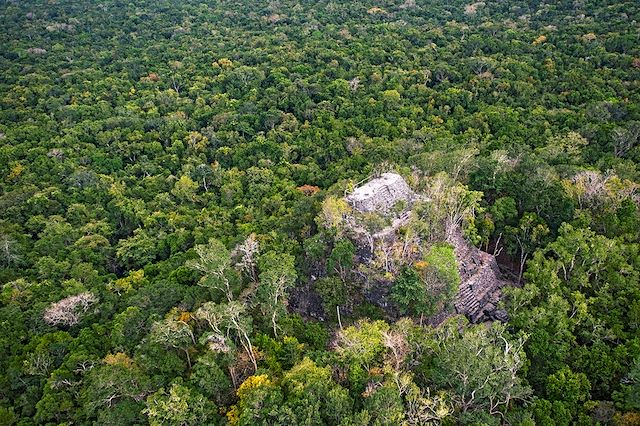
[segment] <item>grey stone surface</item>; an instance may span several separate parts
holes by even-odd
[[[448,241],[454,246],[461,282],[454,303],[457,312],[465,315],[474,323],[497,319],[506,322],[506,313],[496,309],[501,297],[501,289],[511,284],[503,279],[497,263],[495,257],[475,247],[462,236],[461,230],[457,230]]]
[[[357,188],[346,197],[347,202],[356,210],[364,213],[375,212],[386,214],[400,201],[405,201],[409,205],[416,196],[401,175],[394,173],[384,173],[379,177],[371,180],[365,184]]]
[[[478,249],[463,237],[461,228],[456,227],[446,240],[453,245],[460,275],[461,281],[458,291],[453,301],[454,311],[449,310],[440,312],[426,322],[436,325],[454,313],[463,314],[475,323],[494,320],[507,321],[506,313],[497,309],[502,293],[502,288],[512,284],[503,279],[495,257]],[[380,177],[370,180],[365,184],[354,189],[345,199],[353,209],[361,213],[376,213],[389,217],[389,213],[394,212],[390,225],[374,234],[368,233],[354,215],[347,218],[351,230],[364,254],[361,259],[368,262],[374,257],[373,248],[374,241],[383,241],[387,244],[394,244],[396,230],[410,219],[412,208],[415,201],[429,199],[413,192],[401,175],[394,173],[384,173]],[[388,296],[390,282],[380,282],[368,291],[368,299],[384,309],[388,308],[385,301]],[[402,201],[406,203],[403,211],[392,211],[397,203]]]

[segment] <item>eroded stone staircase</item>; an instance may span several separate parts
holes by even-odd
[[[460,232],[456,230],[448,240],[454,247],[461,279],[461,283],[454,302],[456,312],[467,316],[471,321],[476,323],[505,316],[503,312],[495,312],[501,295],[501,289],[509,283],[502,279],[497,263],[494,257],[478,249],[465,240]]]

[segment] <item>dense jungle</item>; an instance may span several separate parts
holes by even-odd
[[[640,425],[640,3],[634,0],[345,0],[170,0],[140,1],[0,0],[0,425],[488,425]],[[386,176],[394,181],[389,208],[352,201]],[[472,293],[483,287],[470,278],[481,270],[490,291],[481,304]]]

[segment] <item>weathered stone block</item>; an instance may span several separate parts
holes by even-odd
[[[345,198],[354,209],[365,213],[374,212],[386,214],[399,202],[404,200],[408,205],[414,199],[415,195],[402,176],[395,173],[384,173],[379,178],[373,179],[364,185],[357,188]]]

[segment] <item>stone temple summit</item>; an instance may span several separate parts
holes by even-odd
[[[356,210],[365,213],[375,212],[385,214],[392,210],[397,203],[403,201],[409,205],[414,201],[416,197],[414,193],[400,174],[387,172],[383,174],[379,177],[371,180],[365,184],[356,188],[346,197],[346,201]]]
[[[456,312],[466,315],[472,322],[480,322],[488,320],[506,320],[506,313],[498,308],[502,288],[510,284],[503,278],[495,257],[478,249],[463,237],[461,228],[457,227],[447,241],[454,247],[461,283],[454,302]],[[370,253],[368,257],[369,262],[374,255],[374,240],[389,246],[395,243],[397,229],[409,223],[414,204],[419,200],[429,202],[429,198],[414,192],[400,174],[388,172],[377,177],[372,178],[346,195],[345,199],[352,209],[360,213],[374,213],[389,217],[395,217],[390,225],[371,236],[372,240],[368,241]],[[356,218],[350,216],[350,227],[356,236],[368,235]],[[398,211],[398,203],[403,203],[402,211]],[[366,241],[366,237],[355,240]]]

